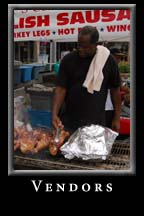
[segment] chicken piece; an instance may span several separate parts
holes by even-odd
[[[22,136],[24,132],[25,133],[26,132],[26,128],[22,126],[23,127],[17,127],[16,129],[19,136]]]
[[[28,131],[26,131],[24,132],[20,135],[21,140],[22,139],[28,139],[30,137],[30,133]]]
[[[50,138],[48,135],[43,133],[41,136],[41,140],[38,141],[34,149],[33,150],[34,153],[38,153],[37,152],[44,149],[49,146]]]
[[[70,136],[70,133],[66,131],[62,130],[60,134],[60,136],[58,144],[57,145],[59,149],[62,145],[63,145],[66,138]]]
[[[56,156],[58,152],[58,150],[59,150],[57,145],[53,143],[50,143],[49,146],[49,151],[52,156]]]
[[[25,127],[21,126],[23,127],[18,127],[14,129],[14,138],[17,139],[21,139],[29,137],[29,136],[31,133],[32,132],[28,132]]]
[[[50,154],[54,156],[58,154],[56,153],[58,153],[60,148],[64,143],[65,139],[70,135],[69,132],[67,132],[63,130],[62,130],[60,134],[59,142],[57,143],[54,142],[54,139],[50,141],[52,142],[49,144],[49,150]]]
[[[27,137],[28,138],[25,138],[21,139],[20,145],[20,149],[22,153],[27,154],[25,153],[33,152],[33,150],[36,144],[36,142],[33,138],[33,140]]]
[[[35,129],[33,132],[33,138],[34,136],[37,140],[41,140],[42,134],[42,133],[41,129]]]

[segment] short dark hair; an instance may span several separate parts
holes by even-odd
[[[90,26],[86,26],[82,28],[79,33],[78,36],[83,35],[90,35],[91,41],[90,39],[90,43],[95,44],[98,42],[99,38],[99,33],[96,27]]]

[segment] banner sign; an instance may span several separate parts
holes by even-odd
[[[60,41],[67,40],[73,40],[77,41],[77,38],[79,30],[86,25],[96,26],[100,35],[100,41],[130,41],[130,10],[14,10],[14,41],[44,41],[55,40]]]

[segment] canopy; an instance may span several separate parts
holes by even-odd
[[[77,36],[79,31],[83,26],[87,25],[96,26],[100,34],[100,41],[130,41],[130,10],[102,10],[97,10],[14,10],[14,41],[48,41],[52,40],[57,41],[77,41]]]

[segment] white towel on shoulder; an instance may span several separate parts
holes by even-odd
[[[103,81],[103,73],[102,71],[105,64],[107,60],[110,53],[110,51],[105,47],[101,45],[98,45],[97,47],[97,51],[94,57],[93,58],[91,63],[85,80],[83,84],[83,87],[86,87],[88,92],[93,94],[95,90],[96,91],[100,91],[101,86]]]

